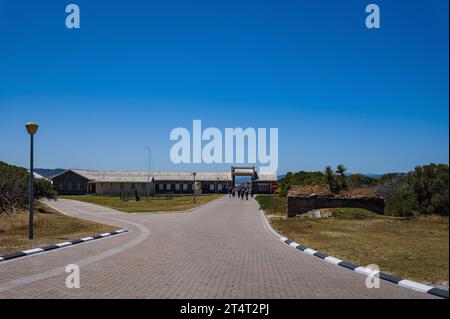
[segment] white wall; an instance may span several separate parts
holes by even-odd
[[[134,194],[136,189],[140,196],[147,196],[147,188],[149,187],[149,183],[104,183],[96,182],[96,195],[120,195],[121,193],[125,193]],[[150,183],[150,189],[149,193],[152,194],[154,190],[154,184]],[[133,189],[132,184],[135,184]]]

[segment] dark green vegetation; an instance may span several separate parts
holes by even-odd
[[[28,203],[28,184],[29,174],[27,170],[23,168],[7,164],[0,161],[0,214],[5,213],[12,213],[25,208]],[[56,199],[56,192],[53,187],[53,186],[49,181],[41,179],[34,179],[34,193],[36,199],[45,197],[51,199]]]
[[[423,214],[429,215],[435,214],[448,216],[449,210],[449,169],[448,165],[440,164],[439,165],[431,164],[422,167],[418,165],[413,172],[406,174],[393,174],[385,175],[380,179],[379,184],[375,186],[376,192],[385,197],[386,203],[386,210],[390,215],[401,216],[409,216]]]
[[[324,172],[302,172],[295,173],[288,172],[284,178],[279,181],[280,188],[278,193],[281,197],[286,196],[291,185],[323,185],[328,187],[332,192],[337,193],[346,189],[365,188],[374,192],[385,198],[386,205],[385,212],[387,215],[398,216],[410,216],[422,214],[435,214],[448,216],[449,210],[449,168],[447,164],[428,164],[430,165],[417,166],[414,171],[405,174],[399,173],[394,173],[382,175],[378,180],[361,174],[357,174],[345,175],[346,168],[342,165],[338,166],[335,172],[328,166]]]

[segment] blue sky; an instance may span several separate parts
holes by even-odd
[[[36,137],[36,167],[46,167],[138,170],[147,168],[146,145],[153,147],[152,168],[160,170],[205,170],[228,169],[230,165],[173,165],[168,153],[173,143],[169,139],[170,130],[177,127],[191,128],[193,119],[201,119],[204,127],[279,127],[279,173],[302,170],[321,170],[328,164],[344,163],[351,172],[377,173],[412,170],[415,165],[433,162],[448,163],[449,145],[448,54],[448,0],[405,0],[373,1],[381,7],[381,30],[365,29],[365,8],[371,1],[248,1],[244,0],[210,1],[95,1],[91,0],[51,1],[0,0],[0,160],[23,166],[28,165],[28,139],[23,124],[31,119],[42,125]],[[65,26],[65,5],[77,3],[81,10],[81,30],[68,30]]]

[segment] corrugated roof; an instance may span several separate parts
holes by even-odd
[[[90,180],[93,180],[101,182],[148,182],[150,175],[150,179],[154,178],[157,181],[193,181],[193,176],[192,172],[177,172],[151,171],[150,173],[146,171],[98,171],[86,170],[72,169],[70,170]],[[196,177],[196,181],[215,181],[218,179],[221,181],[232,181],[231,173],[225,172],[197,172]]]
[[[276,173],[262,172],[258,172],[257,174],[258,176],[258,180],[261,181],[277,181],[277,175]]]
[[[235,174],[247,174],[251,176],[252,174],[253,176],[254,170],[253,168],[236,168],[234,171]]]
[[[130,182],[143,183],[148,182],[149,178],[158,181],[193,181],[193,176],[192,172],[162,171],[103,171],[74,169],[70,169],[70,171],[82,176],[91,181],[104,182]],[[196,181],[217,181],[218,178],[221,181],[232,181],[232,172],[196,172]],[[260,181],[276,181],[277,177],[276,173],[267,173],[257,173]],[[66,172],[59,174],[60,175]]]

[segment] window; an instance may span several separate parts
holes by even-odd
[[[113,187],[113,183],[110,183],[110,187],[112,188]]]
[[[141,184],[141,189],[144,190],[147,188],[145,186],[147,185],[144,183]]]
[[[188,185],[187,184],[183,184],[183,190],[186,191],[188,190]]]
[[[214,188],[215,190],[214,184],[210,184],[210,191],[214,191]]]
[[[100,183],[100,186],[103,187],[103,183]]]
[[[77,190],[81,190],[81,183],[77,183]]]
[[[62,190],[63,190],[63,184],[61,183],[59,183],[59,189]]]
[[[131,189],[135,189],[135,184],[133,182],[131,185]]]
[[[167,190],[171,190],[171,184],[167,184],[166,187]]]
[[[180,190],[180,184],[175,184],[175,190],[178,191]]]
[[[71,190],[72,188],[72,183],[68,183],[68,190]]]
[[[163,186],[165,185],[161,184],[158,184],[160,192],[161,191],[163,191],[164,187]]]
[[[124,184],[122,183],[120,183],[120,189],[124,189]]]

